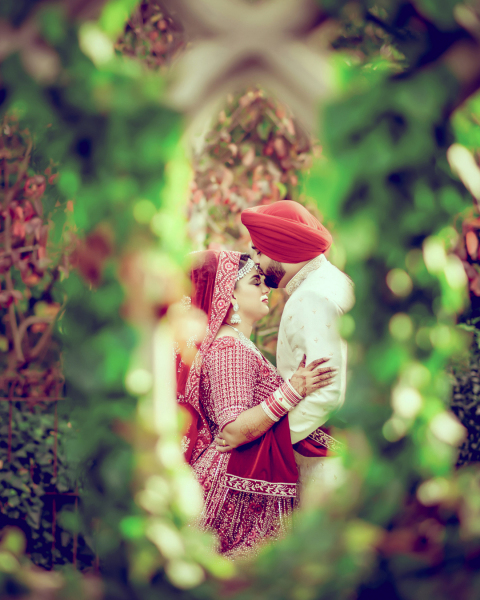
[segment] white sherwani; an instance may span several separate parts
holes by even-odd
[[[354,301],[353,284],[347,276],[329,262],[323,254],[308,263],[288,284],[286,290],[290,297],[285,306],[280,325],[277,348],[277,368],[284,379],[290,379],[298,367],[305,353],[307,366],[313,360],[324,357],[331,358],[324,366],[339,368],[332,385],[307,396],[288,415],[293,444],[307,437],[326,422],[330,416],[342,406],[345,399],[347,363],[347,346],[338,331],[338,318],[353,307]],[[323,458],[307,458],[295,453],[300,472],[300,484],[305,483],[306,478],[318,478],[330,461],[339,459]]]

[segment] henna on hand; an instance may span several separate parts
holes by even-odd
[[[307,394],[307,385],[306,376],[301,375],[301,382],[298,393],[304,398]]]
[[[246,423],[240,427],[240,432],[248,442],[255,440],[259,435],[256,427],[253,426],[253,427]]]
[[[307,380],[306,375],[300,374],[297,371],[290,380],[291,385],[294,387],[298,394],[304,398],[307,394]]]
[[[329,358],[319,358],[321,359],[316,359],[311,362],[307,367],[308,370],[312,371],[319,367],[321,365],[329,361],[331,359]]]
[[[334,380],[333,379],[329,379],[327,380],[321,380],[317,382],[314,383],[315,388],[318,389],[325,387],[327,387],[332,384]]]
[[[338,371],[338,368],[334,367],[321,367],[319,366],[313,371],[317,374],[333,373]]]
[[[313,377],[314,381],[320,380],[324,380],[335,377],[337,375],[338,371],[337,369],[332,368],[330,369],[323,369],[315,372],[314,376]]]
[[[336,372],[335,368],[328,367],[320,368],[321,365],[329,361],[330,358],[323,357],[312,361],[307,367],[305,367],[306,359],[306,355],[304,355],[300,364],[296,371],[290,380],[290,383],[301,397],[304,398],[310,393],[321,387],[324,387],[328,384],[322,385],[319,383],[325,381],[326,378],[318,379],[319,376],[324,375],[330,376],[330,374]]]
[[[330,385],[334,382],[334,376],[330,375],[331,376],[326,376],[318,377],[314,380],[313,384],[315,389],[320,389],[326,387]]]

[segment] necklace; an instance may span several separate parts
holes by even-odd
[[[240,331],[238,329],[227,323],[224,323],[229,327],[233,329],[233,330],[237,332],[240,341],[249,348],[261,356],[262,356],[261,353],[254,343],[248,338]]]

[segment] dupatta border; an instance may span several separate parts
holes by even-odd
[[[337,440],[328,434],[320,428],[310,434],[307,439],[310,438],[322,445],[328,449],[334,451],[341,451],[345,446],[343,443]]]
[[[275,483],[241,477],[227,473],[224,475],[225,479],[225,483],[224,484],[226,488],[242,492],[260,494],[269,496],[286,497],[290,497],[295,498],[297,494],[297,483]]]
[[[188,452],[190,444],[193,440],[190,459],[186,461],[193,464],[212,442],[212,436],[207,421],[200,403],[200,381],[203,358],[214,340],[230,306],[230,300],[234,289],[241,253],[234,251],[221,251],[218,256],[218,260],[209,320],[205,337],[192,363],[185,386],[184,398],[177,394],[178,404],[189,404],[200,417],[201,423],[196,435],[196,439],[192,440],[190,430],[186,434],[186,439],[182,440],[182,447],[184,453]]]

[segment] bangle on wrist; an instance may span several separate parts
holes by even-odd
[[[290,380],[286,380],[285,382],[289,388],[298,400],[304,399],[303,398],[295,389],[291,383]]]
[[[261,403],[262,408],[269,418],[270,418],[276,422],[295,407],[302,398],[295,392],[284,382],[284,383]]]
[[[272,421],[277,422],[279,421],[280,417],[275,416],[268,406],[265,400],[263,400],[260,405],[262,409],[263,409],[265,413]]]

